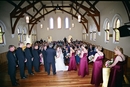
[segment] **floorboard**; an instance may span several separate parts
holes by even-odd
[[[17,87],[94,87],[94,85],[90,84],[91,78],[92,68],[92,64],[93,63],[89,64],[89,72],[91,73],[83,78],[79,76],[78,77],[78,72],[76,71],[71,71],[57,72],[57,74],[55,75],[52,74],[52,71],[50,75],[46,75],[48,74],[44,71],[44,68],[42,64],[40,67],[40,71],[39,73],[35,73],[35,75],[34,76],[28,75],[27,70],[26,68],[25,71],[25,72],[28,76],[28,78],[24,80],[20,79],[20,75],[18,67],[17,70],[17,74],[16,76],[18,80],[19,78],[19,83],[21,84]],[[7,67],[6,65],[3,67],[1,67],[0,74],[0,87],[12,87],[11,84],[10,79],[7,73]],[[129,84],[125,84],[125,82],[123,87],[130,87],[130,85]],[[104,87],[106,86],[103,86],[101,83],[100,87]],[[107,75],[105,74],[104,74],[105,76]]]

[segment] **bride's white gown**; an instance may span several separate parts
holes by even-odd
[[[68,70],[68,66],[65,66],[63,57],[63,53],[61,52],[59,57],[55,59],[56,63],[55,62],[56,70],[57,71],[67,71]],[[57,55],[59,55],[58,51],[56,54]]]

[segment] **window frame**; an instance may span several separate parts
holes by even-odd
[[[52,17],[50,17],[49,22],[49,29],[52,30],[54,29],[54,18]],[[52,26],[51,23],[51,18],[52,20]]]
[[[2,39],[2,43],[0,43],[1,45],[4,44],[4,34],[5,32],[3,30],[1,24],[0,26],[1,32],[0,33],[3,33],[0,35]]]
[[[96,31],[93,31],[92,34],[92,38],[93,36],[92,40],[95,41],[96,41]]]
[[[69,29],[70,27],[70,26],[69,23],[70,25],[69,18],[70,17],[65,17],[65,25],[65,29]],[[68,28],[66,27],[67,23],[66,22],[67,20],[66,19],[68,19]]]
[[[119,35],[119,40],[116,40],[116,31],[114,30],[117,30],[122,24],[122,19],[120,15],[119,14],[115,14],[112,20],[112,23],[113,27],[112,25],[113,29],[113,43],[118,44],[120,40],[120,32],[118,33]],[[116,24],[116,23],[119,18],[120,24],[120,25],[117,29]],[[118,29],[118,31],[119,31],[119,30]]]
[[[62,21],[60,16],[57,17],[57,28],[60,29],[62,28]],[[60,22],[60,27],[59,27],[58,23],[59,25],[58,21],[61,21]],[[58,20],[58,19],[59,19],[60,20]]]
[[[6,37],[5,39],[6,32],[5,34],[6,27],[4,23],[0,20],[0,24],[3,35],[2,34],[3,43],[0,44],[0,46],[2,46],[6,45]]]

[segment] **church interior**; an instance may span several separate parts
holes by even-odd
[[[15,0],[1,0],[0,3],[0,60],[0,87],[12,87],[10,79],[7,73],[8,69],[7,65],[8,63],[6,55],[8,51],[8,46],[12,44],[17,47],[19,42],[23,42],[26,47],[26,43],[30,43],[32,44],[37,41],[43,40],[49,43],[53,41],[62,41],[65,37],[69,43],[73,37],[73,41],[81,41],[87,44],[98,45],[103,46],[103,52],[105,56],[105,60],[111,59],[115,56],[113,51],[116,46],[119,46],[123,48],[123,53],[126,57],[127,61],[124,67],[125,70],[124,73],[123,87],[130,87],[130,1],[128,0],[115,1],[115,0],[106,1],[102,0],[64,0],[21,0],[17,1]],[[90,84],[92,72],[93,63],[89,63],[89,75],[82,78],[77,75],[77,71],[63,72],[58,72],[56,76],[51,75],[49,76],[44,72],[43,65],[40,65],[40,72],[35,74],[34,76],[30,76],[25,80],[20,79],[19,69],[17,66],[16,76],[19,80],[20,85],[17,87],[94,87],[94,85]],[[105,64],[103,67],[103,83],[99,87],[107,87],[110,69],[105,67]],[[25,67],[25,71],[27,74],[27,70]]]

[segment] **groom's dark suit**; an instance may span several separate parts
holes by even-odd
[[[52,48],[48,48],[46,51],[46,55],[47,63],[47,71],[49,76],[50,72],[50,65],[52,65],[53,75],[57,74],[56,73],[55,62],[56,51]]]

